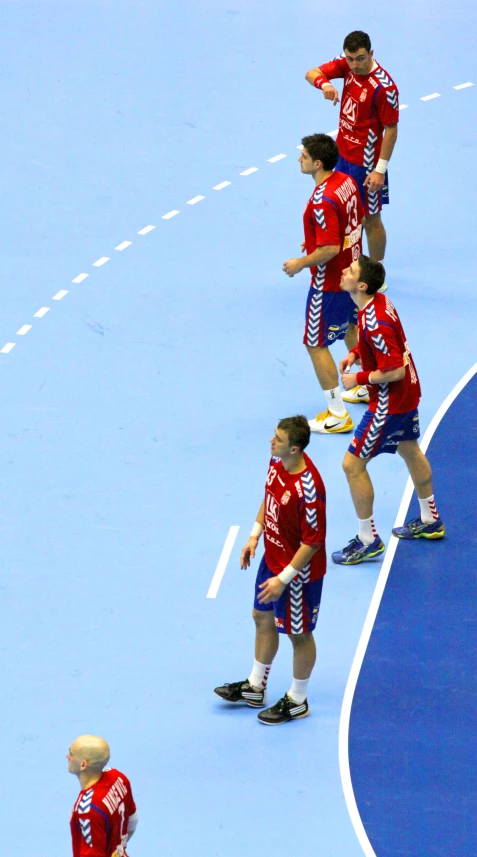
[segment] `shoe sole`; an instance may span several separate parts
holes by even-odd
[[[424,538],[432,540],[443,538],[445,534],[445,530],[443,531],[439,531],[434,533],[428,534],[423,533],[414,535],[407,536],[393,533],[396,537],[405,540],[414,540],[420,538]]]
[[[310,708],[307,712],[293,717],[288,720],[286,720],[279,722],[273,722],[261,720],[260,718],[257,718],[259,722],[263,725],[268,725],[272,726],[279,725],[283,725],[298,719],[302,719],[310,715]]]
[[[347,433],[352,431],[354,428],[354,424],[353,425],[334,429],[312,429],[310,426],[310,431],[313,433],[324,434]]]
[[[341,561],[332,559],[335,564],[347,565],[358,564],[362,562],[366,562],[367,560],[372,559],[380,555],[385,552],[385,545],[382,549],[367,555],[360,559],[350,561],[346,561],[342,562]]]
[[[369,398],[365,398],[353,399],[342,396],[343,401],[354,404],[368,404],[369,402]]]
[[[223,697],[214,690],[215,695],[217,695],[219,699],[230,704],[234,705],[245,704],[250,707],[255,708],[261,708],[266,707],[266,701],[260,702],[262,703],[257,703],[251,702],[245,699],[233,700],[228,699]]]

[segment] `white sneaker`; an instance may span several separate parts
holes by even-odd
[[[309,421],[308,420],[311,432],[322,433],[342,433],[349,432],[355,427],[348,412],[342,417],[337,417],[328,410],[317,415],[315,419]]]
[[[342,393],[342,397],[343,401],[350,403],[369,403],[369,393],[367,387],[358,385],[354,387],[350,390],[346,392]]]

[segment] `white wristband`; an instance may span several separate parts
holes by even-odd
[[[290,583],[297,574],[299,574],[299,570],[295,569],[290,563],[278,576],[282,583],[286,585]]]
[[[253,537],[260,538],[261,535],[263,531],[263,525],[256,521],[253,526],[250,536]]]
[[[329,83],[331,82],[325,82],[327,83],[323,83],[321,88],[324,89],[322,88],[330,86],[329,87],[333,88],[333,84]]]
[[[375,166],[375,171],[381,174],[385,174],[387,170],[389,161],[384,159],[380,158],[377,163],[376,168]]]

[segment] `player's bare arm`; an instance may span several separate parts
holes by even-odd
[[[320,87],[322,90],[325,100],[329,100],[333,101],[333,105],[336,105],[339,101],[339,93],[326,78],[327,82]],[[318,77],[325,77],[318,66],[317,68],[312,69],[306,73],[305,78],[313,87],[317,78]]]
[[[264,522],[264,502],[262,502],[256,517],[255,524],[247,543],[242,550],[241,554],[240,565],[241,569],[244,570],[250,566],[250,562],[255,556],[256,549],[260,538],[261,532],[254,535],[254,530],[258,530],[260,526],[263,532]]]
[[[341,360],[339,366],[339,370],[340,374],[345,373],[347,369],[351,368],[357,360],[357,355],[351,350],[346,357]]]
[[[259,603],[266,604],[277,600],[285,590],[286,586],[278,576],[269,579],[258,587],[261,591],[258,597]],[[319,546],[309,546],[302,543],[291,561],[289,565],[296,569],[297,574],[311,559],[320,548]]]
[[[313,253],[301,258],[292,258],[285,262],[282,269],[288,276],[292,277],[296,274],[301,272],[304,268],[308,268],[328,262],[338,254],[340,250],[340,245],[327,245],[322,247],[318,247]]]
[[[388,162],[392,155],[398,134],[398,124],[385,127],[379,160]],[[365,178],[364,184],[370,192],[375,192],[381,190],[385,181],[385,171],[381,172],[376,169]]]
[[[369,373],[368,383],[371,384],[392,383],[401,380],[405,377],[406,371],[405,366],[401,366],[394,370],[383,372],[379,370],[374,370]],[[357,374],[353,373],[351,374],[343,373],[341,376],[342,385],[346,390],[350,390],[354,387],[358,385]]]

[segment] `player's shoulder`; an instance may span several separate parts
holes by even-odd
[[[101,778],[95,786],[95,790],[107,792],[120,781],[125,787],[129,787],[129,781],[125,774],[114,768],[109,768],[104,770]]]
[[[377,64],[377,68],[373,69],[370,76],[373,78],[385,89],[389,88],[389,89],[393,88],[398,89],[393,79],[387,70],[382,67],[381,65]]]
[[[304,457],[307,467],[307,469],[301,474],[299,479],[304,495],[306,501],[313,502],[317,499],[325,500],[325,490],[322,478],[316,466],[309,456],[304,453]]]
[[[393,323],[399,321],[399,316],[393,304],[387,295],[378,292],[375,295],[373,300],[365,309],[365,314],[367,323],[372,325],[374,319],[378,323],[384,323],[388,325]]]

